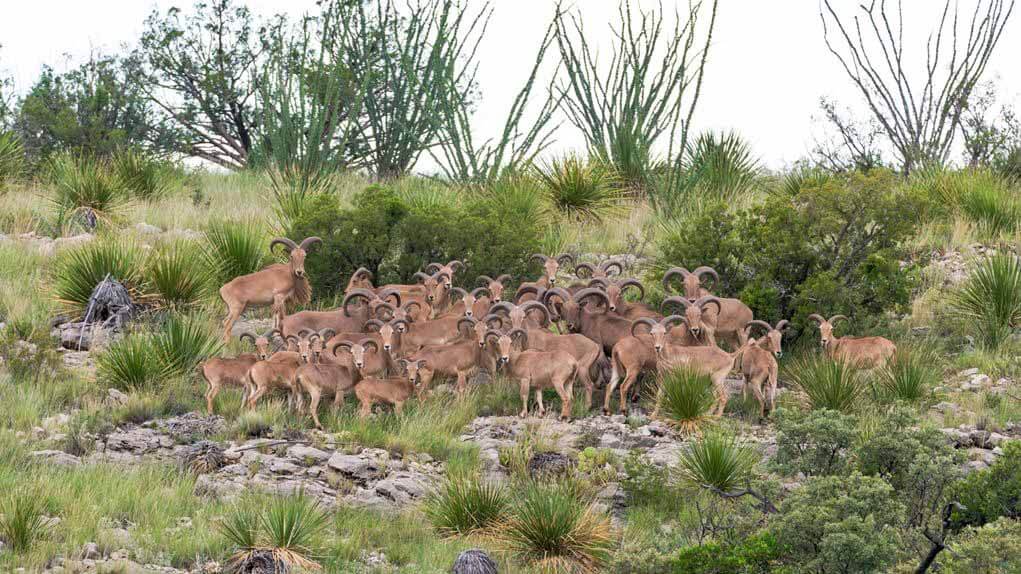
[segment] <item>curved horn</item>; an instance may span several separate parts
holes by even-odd
[[[412,279],[417,280],[420,284],[427,280],[432,277],[431,276],[420,271],[412,274]]]
[[[462,317],[457,323],[456,331],[460,332],[463,323],[469,323],[469,331],[475,327],[476,321],[473,319]]]
[[[289,335],[284,338],[288,343],[294,342],[292,343],[296,344],[300,341],[299,338],[293,335]]]
[[[580,305],[586,298],[593,297],[600,299],[604,306],[608,307],[610,305],[608,296],[605,292],[595,288],[586,288],[575,293],[574,298]]]
[[[491,329],[490,324],[493,321],[497,321],[502,329],[504,322],[504,317],[500,315],[494,313],[490,313],[481,320]]]
[[[462,300],[467,297],[468,293],[463,289],[459,287],[453,287],[449,289],[449,293],[448,297],[451,297],[456,294],[460,296]]]
[[[239,341],[243,341],[247,338],[251,339],[251,342],[254,346],[256,343],[256,335],[249,331],[245,331],[239,335]]]
[[[686,317],[679,315],[670,315],[666,317],[660,322],[665,326],[668,333],[671,330],[675,323],[683,323],[687,328],[689,325]]]
[[[610,259],[603,262],[600,266],[603,272],[609,275],[610,268],[614,268],[617,270],[617,274],[619,275],[624,273],[624,269],[623,264],[619,261],[615,259]]]
[[[700,308],[704,308],[704,305],[711,303],[715,305],[717,309],[717,315],[722,311],[722,305],[720,299],[714,296],[708,295],[700,298],[693,303]]]
[[[672,304],[679,304],[682,308],[687,309],[692,303],[687,300],[687,298],[680,296],[672,296],[667,298],[662,302],[661,307],[665,312],[668,306]]]
[[[409,313],[411,312],[411,307],[413,306],[420,310],[424,307],[421,302],[414,300],[409,301],[402,306],[402,309]]]
[[[379,351],[379,344],[373,339],[369,338],[365,338],[358,342],[363,348],[367,349],[371,347],[374,353]]]
[[[575,260],[574,256],[568,253],[562,253],[557,255],[556,259],[559,264],[564,265],[569,263],[573,263]]]
[[[364,277],[370,280],[374,277],[372,272],[368,269],[364,267],[359,267],[352,275],[352,277]]]
[[[540,290],[537,286],[533,285],[524,285],[520,287],[515,295],[515,302],[520,301],[521,297],[528,293],[532,293],[539,297],[541,297]]]
[[[496,281],[490,277],[486,275],[479,275],[476,280],[477,285],[487,286]]]
[[[540,263],[545,263],[549,258],[549,257],[543,254],[535,253],[537,254],[533,254],[529,257],[529,261],[532,261],[538,259]]]
[[[811,320],[813,320],[820,324],[821,324],[827,321],[821,316],[821,315],[813,313],[814,314],[810,314],[807,318]]]
[[[319,335],[325,340],[329,340],[336,335],[336,331],[331,328],[325,328],[319,331]]]
[[[523,329],[518,328],[510,331],[509,335],[512,340],[514,340],[516,336],[520,336],[521,340],[522,348],[526,348],[528,344],[528,336],[527,332]]]
[[[438,271],[444,267],[441,263],[431,262],[424,268],[424,272],[432,274]]]
[[[466,267],[463,262],[459,260],[452,260],[447,263],[446,267],[450,269],[455,272]]]
[[[405,327],[405,329],[411,328],[409,326],[409,321],[404,319],[394,319],[396,320],[391,320],[389,323],[391,326],[396,328],[399,325],[403,324]]]
[[[505,284],[513,279],[512,278],[511,275],[507,274],[502,274],[496,278],[496,282],[507,285]]]
[[[312,329],[308,328],[302,328],[297,334],[298,337],[305,338],[309,337],[310,334],[314,334],[315,333]]]
[[[573,297],[564,288],[557,287],[545,291],[542,296],[542,302],[549,308],[551,299],[555,296],[561,298],[561,300],[566,302]]]
[[[587,287],[597,287],[605,291],[609,285],[609,281],[605,278],[601,278],[597,277],[589,280]]]
[[[475,288],[471,291],[471,295],[477,299],[481,298],[480,297],[479,293],[484,293],[484,296],[491,297],[492,295],[488,287],[483,286]]]
[[[397,309],[391,304],[386,302],[384,302],[379,304],[376,308],[375,313],[378,318],[381,310],[389,311],[391,318]]]
[[[274,328],[267,332],[265,336],[270,339],[276,337],[281,339],[285,338],[281,330],[277,328]]]
[[[595,266],[589,263],[580,263],[575,266],[574,271],[575,275],[581,278],[590,278],[594,277],[596,270]],[[588,274],[583,275],[580,271],[582,270],[586,270]]]
[[[374,293],[365,289],[354,289],[343,298],[342,305],[345,315],[350,316],[349,305],[352,300],[360,298],[364,298],[368,302],[373,300],[378,296]]]
[[[701,266],[696,268],[692,273],[699,277],[700,281],[703,274],[710,274],[718,284],[720,281],[720,277],[718,273],[712,267],[706,266]]]
[[[385,300],[391,297],[395,299],[395,306],[400,307],[402,303],[402,298],[400,293],[397,289],[389,288],[390,289],[385,289],[376,295],[381,299]]]
[[[490,307],[490,314],[496,314],[496,311],[502,310],[510,314],[517,306],[508,302],[505,301],[495,304]]]
[[[333,347],[331,352],[335,358],[338,354],[338,349],[350,352],[354,344],[349,341],[338,341]]]
[[[663,276],[662,283],[665,291],[670,293],[670,279],[678,274],[683,278],[691,273],[684,267],[674,267],[667,270]]]
[[[519,307],[526,313],[532,309],[537,309],[541,311],[544,318],[543,325],[548,326],[551,319],[551,315],[547,307],[539,301],[528,301]]]
[[[745,328],[747,330],[754,326],[762,327],[767,333],[774,329],[767,322],[760,320],[753,320],[748,322]]]
[[[284,246],[288,248],[288,252],[298,248],[298,245],[292,240],[288,238],[284,237],[276,237],[271,240],[269,247],[270,251],[273,252],[275,246],[279,244]]]
[[[789,323],[790,324],[788,320],[780,320],[776,325],[775,330],[780,331],[782,331],[789,327]]]
[[[628,287],[636,287],[640,292],[639,296],[639,300],[644,300],[645,294],[645,289],[642,283],[635,279],[628,279],[619,284],[622,293],[625,292]]]
[[[384,324],[384,322],[378,319],[370,319],[364,323],[362,327],[365,332],[371,332],[369,327],[376,327],[377,330],[381,329]]]
[[[635,337],[635,328],[641,325],[648,325],[650,329],[657,324],[654,320],[648,317],[643,317],[633,321],[630,330],[630,334]]]
[[[840,314],[830,317],[829,322],[832,324],[839,320],[843,320],[845,321],[849,320],[847,316]]]
[[[502,333],[498,331],[493,329],[488,329],[485,333],[482,339],[488,343],[491,337],[497,337],[497,341],[502,335]]]
[[[323,240],[317,236],[306,237],[300,244],[299,247],[303,250],[307,251],[310,246],[314,244],[322,244]]]

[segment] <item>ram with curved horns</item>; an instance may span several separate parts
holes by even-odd
[[[614,345],[620,340],[630,335],[631,321],[622,317],[605,312],[609,305],[609,298],[605,292],[597,288],[587,288],[573,294],[562,288],[551,288],[542,293],[543,302],[551,312],[554,320],[563,319],[568,332],[579,333],[599,344],[607,355],[611,353]],[[591,311],[589,305],[604,307],[602,311]]]
[[[818,323],[821,337],[820,342],[827,355],[835,360],[845,361],[861,368],[871,369],[884,366],[896,354],[896,345],[888,339],[879,336],[865,337],[836,337],[833,333],[833,324],[840,320],[848,320],[845,315],[836,315],[827,319],[817,314],[811,314],[808,318]]]
[[[609,270],[616,269],[616,276],[622,275],[624,271],[624,266],[619,260],[611,258],[601,262],[597,265],[585,262],[576,264],[574,270],[575,275],[580,279],[606,279],[610,277]]]
[[[651,318],[639,318],[632,323],[629,336],[622,339],[614,345],[611,355],[611,376],[605,392],[603,410],[606,415],[610,415],[610,403],[614,392],[623,377],[623,381],[620,386],[620,397],[619,408],[621,413],[626,414],[628,399],[632,387],[640,375],[656,373],[658,354],[669,341],[674,324],[686,324],[685,317],[677,315],[672,315],[657,321]],[[647,333],[639,333],[638,329],[646,325],[649,329]]]
[[[400,294],[394,290],[382,291],[378,293],[363,289],[355,289],[345,295],[341,307],[331,311],[303,311],[284,317],[281,330],[285,337],[298,335],[305,330],[318,332],[329,328],[335,332],[345,332],[360,331],[367,320],[376,317],[379,311],[401,305],[402,300]],[[352,308],[352,304],[362,300],[365,304],[357,308]]]
[[[522,329],[512,329],[508,334],[489,329],[484,336],[487,349],[496,356],[498,368],[504,370],[509,377],[518,381],[522,405],[519,417],[527,417],[529,396],[535,388],[539,417],[544,416],[545,411],[542,400],[542,389],[553,387],[561,400],[561,420],[570,420],[573,397],[573,386],[579,366],[571,355],[563,351],[537,351],[528,349],[528,333]],[[514,344],[520,340],[520,347],[516,349]]]
[[[775,399],[778,383],[778,365],[777,361],[782,355],[782,345],[783,331],[788,328],[789,323],[786,319],[778,322],[775,328],[765,321],[753,320],[746,327],[746,337],[750,337],[753,328],[758,327],[764,330],[764,335],[757,340],[757,344],[750,346],[742,357],[740,368],[745,382],[743,392],[750,388],[760,405],[760,418],[764,418],[767,410],[771,413],[775,407]]]
[[[530,257],[530,261],[538,261],[542,264],[544,272],[535,282],[525,282],[520,285],[515,297],[515,301],[528,300],[533,300],[536,298],[530,295],[526,298],[522,298],[522,289],[526,287],[534,287],[540,289],[549,289],[555,287],[558,277],[560,266],[565,264],[574,262],[574,258],[571,254],[562,253],[554,258],[541,254],[534,254]]]
[[[709,320],[715,325],[715,337],[725,340],[735,349],[743,345],[745,336],[744,331],[745,326],[754,318],[751,309],[738,299],[719,297],[720,307],[717,318]],[[671,292],[671,279],[677,276],[682,278],[684,296],[691,302],[713,294],[702,286],[702,277],[709,276],[719,283],[719,274],[709,266],[700,266],[693,271],[689,271],[682,267],[675,267],[668,270],[663,276],[663,286],[667,293]]]
[[[227,308],[227,315],[223,323],[223,341],[229,342],[233,325],[249,306],[272,306],[274,320],[274,328],[280,328],[285,314],[285,305],[290,304],[305,304],[310,300],[311,288],[305,273],[305,259],[307,250],[314,244],[323,242],[319,237],[308,237],[299,244],[285,237],[276,237],[270,243],[271,253],[275,246],[282,245],[288,250],[289,258],[287,263],[272,264],[259,271],[234,278],[220,288],[219,293]]]
[[[589,281],[589,286],[599,287],[607,293],[609,300],[609,311],[630,320],[634,320],[643,317],[658,319],[663,318],[660,313],[642,301],[645,297],[645,287],[639,280],[631,278],[619,281],[603,278],[596,278]],[[628,302],[624,296],[629,289],[634,289],[638,291],[639,302]]]
[[[486,275],[480,275],[477,279],[477,284],[482,287],[486,287],[490,294],[492,300],[495,304],[503,301],[503,293],[512,278],[509,274],[502,274],[495,278],[495,279]]]

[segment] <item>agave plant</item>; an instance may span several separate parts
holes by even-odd
[[[501,523],[498,536],[521,561],[534,565],[539,571],[554,572],[598,572],[611,553],[614,546],[614,540],[609,518],[595,510],[570,484],[558,483],[529,482],[525,485],[510,517]]]
[[[680,456],[678,471],[683,479],[696,487],[709,488],[722,493],[731,493],[739,486],[745,483],[751,478],[753,468],[760,458],[759,453],[753,448],[740,442],[734,435],[718,431],[713,431],[707,433],[687,447]]]
[[[254,222],[215,221],[210,223],[204,234],[205,240],[202,253],[209,273],[221,284],[241,275],[252,273],[264,267],[270,260],[267,231],[260,225]]]
[[[1001,253],[985,260],[978,265],[967,281],[951,299],[951,306],[955,314],[977,334],[983,346],[989,349],[997,349],[1011,333],[1013,329],[1021,324],[1021,262],[1016,255]]]
[[[587,220],[599,222],[620,213],[623,207],[623,188],[613,168],[601,162],[587,162],[575,155],[557,158],[535,168],[537,179],[544,185],[551,204],[562,214],[572,219]]]
[[[856,410],[866,389],[866,382],[861,370],[845,361],[836,361],[820,355],[811,355],[793,362],[787,369],[787,378],[797,390],[799,390],[813,409],[829,409],[844,412],[850,412]]]
[[[61,220],[79,223],[88,228],[93,228],[97,222],[108,222],[117,215],[127,202],[128,198],[123,184],[113,171],[107,161],[87,155],[77,155],[66,153],[53,157],[48,166],[48,174],[54,188],[54,195],[51,200],[58,210]]]
[[[169,165],[138,150],[127,148],[119,151],[112,157],[112,167],[117,177],[127,193],[136,198],[149,202],[156,202],[168,196],[173,189],[174,181],[174,175],[172,169]]]
[[[456,477],[447,481],[427,499],[424,509],[434,528],[446,536],[467,535],[490,532],[504,518],[510,506],[510,501],[504,488],[496,484],[487,482],[476,478]]]
[[[708,419],[709,412],[714,403],[713,384],[708,376],[690,369],[679,368],[665,372],[660,376],[657,407],[660,415],[670,423],[685,432],[696,432]]]

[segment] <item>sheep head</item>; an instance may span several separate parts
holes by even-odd
[[[425,268],[426,273],[434,274],[441,273],[445,274],[445,283],[449,289],[452,285],[452,278],[457,270],[464,269],[465,265],[460,260],[453,260],[445,264],[437,263],[435,262],[428,264]]]
[[[493,345],[496,350],[498,366],[506,365],[510,362],[513,352],[513,346],[515,342],[520,341],[522,350],[527,347],[527,332],[522,329],[512,329],[508,334],[493,330],[487,330],[484,336],[486,342]]]
[[[663,281],[664,288],[667,292],[671,292],[671,280],[673,277],[680,276],[682,280],[682,285],[684,294],[690,301],[694,301],[700,297],[702,292],[702,278],[706,275],[710,275],[718,284],[719,280],[719,275],[713,268],[706,266],[700,266],[693,271],[689,271],[683,267],[675,267],[670,269],[664,274]]]
[[[420,370],[428,368],[428,362],[424,359],[410,361],[406,359],[400,359],[398,363],[404,370],[409,382],[414,386],[416,385]]]
[[[348,293],[356,289],[374,290],[374,286],[372,282],[373,276],[372,272],[364,267],[359,267],[351,276],[345,289],[345,293]]]
[[[819,326],[821,340],[820,338],[821,347],[825,348],[828,347],[831,342],[835,340],[833,332],[834,323],[840,320],[847,320],[847,317],[843,315],[835,315],[829,318],[828,320],[817,314],[811,314],[808,318],[817,322]]]
[[[346,351],[351,354],[353,363],[356,368],[360,370],[364,367],[365,363],[366,353],[373,352],[378,352],[379,348],[378,344],[373,339],[367,338],[355,343],[348,341],[341,341],[334,347],[333,352],[336,357],[338,350]]]
[[[616,311],[624,306],[626,302],[624,298],[625,293],[630,287],[639,290],[639,300],[644,299],[645,293],[645,288],[637,279],[628,279],[621,282],[608,282],[605,289],[609,302],[609,311]]]
[[[309,237],[305,239],[299,244],[285,237],[275,237],[270,244],[271,253],[276,245],[282,245],[288,250],[289,256],[289,264],[292,274],[299,278],[305,277],[305,258],[308,250],[313,244],[322,243],[322,239],[318,237]]]
[[[585,288],[572,295],[562,288],[555,288],[544,291],[542,300],[554,319],[563,319],[567,325],[569,332],[580,332],[582,312],[588,304],[602,305],[606,309],[609,305],[609,300],[606,293],[597,288]]]
[[[765,333],[758,341],[758,346],[763,349],[773,353],[776,358],[783,357],[782,345],[783,331],[788,327],[789,322],[785,320],[778,322],[775,328],[764,321],[758,320],[753,320],[748,323],[744,330],[746,337],[750,338],[751,331],[753,327],[759,327],[763,329]]]
[[[636,329],[643,326],[649,327],[648,334],[653,338],[653,346],[658,355],[667,343],[667,335],[675,324],[681,323],[687,325],[687,321],[684,316],[676,315],[670,315],[659,321],[646,317],[641,318],[632,322],[631,331],[632,336],[637,336]]]
[[[704,329],[705,331],[708,327],[703,318],[704,314],[707,308],[715,308],[717,315],[721,308],[721,304],[718,298],[711,296],[706,296],[699,298],[694,301],[689,301],[686,297],[672,296],[663,301],[663,306],[664,312],[669,305],[675,304],[683,307],[686,324],[689,330],[694,337],[698,338]]]
[[[486,275],[480,275],[477,279],[477,284],[488,289],[490,299],[495,303],[500,303],[503,299],[503,294],[508,282],[511,280],[511,276],[507,274],[503,274],[494,279]]]
[[[544,275],[550,287],[555,287],[560,266],[574,262],[574,257],[569,254],[561,254],[554,258],[541,254],[533,254],[530,259],[539,261],[543,265]]]

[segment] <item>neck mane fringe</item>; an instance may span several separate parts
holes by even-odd
[[[312,290],[308,280],[307,276],[299,278],[294,276],[294,287],[292,295],[288,301],[291,306],[300,305],[307,305],[310,301],[311,292]]]

